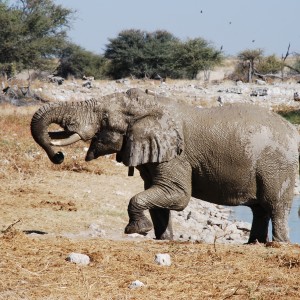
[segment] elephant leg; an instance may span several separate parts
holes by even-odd
[[[137,233],[145,235],[146,234],[153,228],[153,226],[150,220],[144,215],[144,211],[146,208],[144,209],[139,207],[139,205],[135,205],[136,201],[136,196],[134,196],[130,201],[128,208],[129,222],[127,226],[125,228],[125,233],[128,234]]]
[[[167,219],[167,211],[172,209],[173,210],[182,210],[186,207],[188,203],[190,198],[190,194],[186,194],[183,190],[175,192],[173,188],[172,193],[161,188],[157,186],[152,186],[152,187],[138,194],[132,198],[129,203],[128,208],[129,222],[125,229],[125,233],[129,234],[134,233],[145,234],[152,229],[152,224],[147,218],[144,214],[144,210],[159,210],[155,213],[154,222],[158,235],[161,233],[163,237],[166,230],[166,235],[170,227],[170,220]]]
[[[253,218],[252,225],[249,238],[248,243],[253,243],[257,241],[261,243],[265,243],[267,242],[268,234],[268,227],[270,219],[270,215],[262,206],[257,204],[258,205],[251,205],[250,207],[252,211],[253,215]]]
[[[295,180],[294,178],[290,180],[291,184],[281,196],[280,198],[277,198],[276,204],[272,208],[271,212],[272,232],[272,240],[279,242],[289,242],[289,232],[288,219],[293,199],[294,193],[294,184]],[[281,185],[284,186],[284,183]],[[279,195],[274,195],[277,196]]]
[[[171,217],[171,211],[168,209],[150,209],[150,215],[154,226],[154,230],[156,238],[156,239],[161,240],[172,240],[173,238],[173,233]]]
[[[147,165],[147,169],[143,168],[140,168],[141,175],[145,182],[145,186],[146,190],[132,197],[129,203],[128,208],[129,222],[125,229],[125,233],[137,233],[144,234],[152,229],[152,223],[148,220],[144,214],[145,209],[152,211],[151,216],[154,224],[156,237],[161,238],[166,237],[172,233],[169,210],[183,210],[187,205],[191,196],[191,181],[192,172],[190,164],[183,158],[175,158],[168,162],[159,164],[151,164]]]
[[[273,241],[282,242],[289,242],[288,223],[288,218],[289,210],[290,209],[286,210],[281,209],[280,211],[273,211],[271,216],[272,226],[272,239]]]

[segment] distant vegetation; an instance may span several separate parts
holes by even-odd
[[[70,76],[80,79],[84,76],[92,76],[96,79],[115,79],[127,77],[144,78],[155,78],[194,79],[200,71],[208,71],[221,64],[224,58],[222,51],[217,49],[202,37],[182,41],[169,32],[162,30],[151,32],[133,29],[123,30],[114,38],[110,38],[103,55],[93,53],[69,41],[67,33],[75,16],[75,12],[60,5],[56,5],[53,0],[22,0],[18,1],[0,0],[0,72],[10,77],[25,69],[36,69],[56,74],[66,78]],[[251,82],[254,77],[263,79],[267,76],[276,76],[286,66],[283,59],[279,59],[274,55],[264,57],[261,49],[244,50],[238,55],[239,61],[230,79],[247,81]],[[298,59],[293,66],[289,66],[292,73],[300,73],[300,59]]]
[[[56,5],[51,0],[42,0],[38,1],[32,0],[23,0],[21,1],[14,1],[15,4],[8,6],[9,1],[0,1],[0,62],[1,70],[9,76],[20,70],[29,68],[50,69],[54,68],[53,58],[59,57],[62,50],[65,46],[65,42],[67,37],[67,32],[73,12],[60,6]]]
[[[160,75],[161,77],[184,78],[194,79],[200,70],[208,70],[221,63],[223,57],[221,52],[217,50],[206,41],[201,38],[192,39],[185,42],[181,41],[170,33],[166,31],[156,31],[151,33],[139,30],[126,30],[119,33],[118,37],[113,39],[109,39],[109,43],[105,52],[105,57],[110,60],[108,72],[111,77],[115,78],[131,76],[151,78]]]

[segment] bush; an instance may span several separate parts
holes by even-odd
[[[208,69],[221,62],[222,58],[221,52],[217,51],[212,47],[203,39],[199,38],[192,40],[188,40],[185,44],[170,33],[166,31],[159,30],[151,33],[144,31],[131,29],[120,32],[117,38],[108,40],[110,41],[105,52],[105,57],[111,61],[110,67],[108,71],[109,75],[116,79],[129,76],[134,76],[139,78],[144,77],[152,77],[158,74],[162,77],[179,78],[195,78],[199,71]]]
[[[60,56],[59,62],[59,66],[57,69],[57,75],[61,76],[65,78],[71,75],[77,78],[81,78],[85,75],[86,76],[92,76],[96,79],[101,79],[105,78],[107,71],[106,69],[108,64],[107,60],[103,56],[97,55],[89,51],[84,50],[83,48],[77,45],[70,43],[62,52]]]
[[[292,67],[293,67],[293,73],[295,73],[299,74],[300,72],[300,57],[297,57],[297,58]]]
[[[275,55],[270,55],[272,56],[263,57],[256,66],[256,71],[261,74],[275,74],[281,71],[283,67],[283,62],[276,57]]]

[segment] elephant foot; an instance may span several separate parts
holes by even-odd
[[[144,216],[143,217],[137,220],[130,220],[128,224],[125,229],[125,233],[128,234],[136,233],[141,234],[145,234],[149,232],[153,227],[152,223]]]

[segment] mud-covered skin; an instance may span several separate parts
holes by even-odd
[[[147,233],[151,228],[143,212],[149,209],[157,239],[173,238],[170,210],[181,210],[186,207],[191,196],[214,203],[225,205],[247,205],[253,210],[253,221],[249,241],[267,242],[268,222],[272,221],[273,241],[288,242],[288,232],[287,219],[291,205],[296,174],[298,170],[298,133],[294,127],[277,114],[256,106],[239,104],[207,109],[199,109],[164,98],[156,98],[132,88],[126,94],[118,93],[96,101],[91,110],[82,105],[75,114],[72,110],[72,121],[70,127],[61,112],[58,117],[51,116],[53,109],[49,107],[46,113],[39,112],[33,119],[32,131],[36,141],[45,149],[51,159],[55,154],[46,133],[45,125],[41,125],[41,114],[55,123],[61,122],[68,132],[77,132],[83,139],[92,134],[92,140],[86,159],[90,160],[106,153],[116,152],[119,160],[127,166],[133,166],[138,169],[145,184],[145,190],[132,198],[128,204],[129,223],[125,229],[127,233]],[[82,120],[81,111],[88,115]],[[39,131],[44,132],[44,138],[39,136]],[[78,128],[74,126],[75,119]]]

